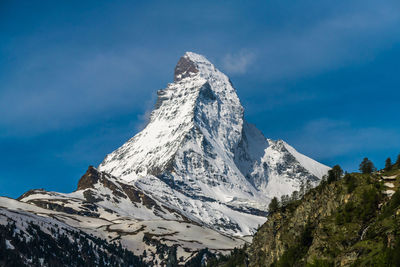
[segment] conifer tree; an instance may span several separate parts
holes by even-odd
[[[285,194],[287,195],[282,195],[281,198],[281,206],[283,207],[287,205],[290,201],[290,199],[289,195]]]
[[[395,166],[396,164],[399,169],[400,167],[400,154],[399,154],[396,161]]]
[[[303,197],[305,193],[305,183],[303,179],[301,182],[299,191],[300,197]]]
[[[343,171],[339,165],[335,165],[332,169],[328,171],[328,180],[327,178],[328,183],[333,183],[331,182],[337,181],[339,180],[343,173]]]
[[[274,197],[271,201],[269,205],[268,209],[270,213],[273,213],[277,211],[279,207],[279,202],[277,198],[278,197]]]
[[[373,163],[366,157],[365,157],[361,163],[359,167],[359,170],[364,174],[369,174],[375,171],[376,171],[376,169]]]
[[[391,158],[389,157],[388,157],[385,162],[385,170],[387,171],[391,170],[392,166]]]
[[[312,189],[312,185],[310,181],[311,180],[307,180],[306,182],[305,191],[307,193]]]
[[[293,190],[291,197],[291,201],[295,201],[299,199],[299,193],[296,189],[294,192]]]

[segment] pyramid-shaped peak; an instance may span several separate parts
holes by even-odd
[[[212,63],[203,56],[199,54],[192,52],[186,52],[179,60],[175,68],[174,75],[174,82],[179,81],[183,79],[184,78],[189,77],[196,74],[205,70],[215,69],[215,68]]]
[[[183,57],[195,63],[196,64],[211,64],[209,60],[204,56],[193,52],[186,52]]]

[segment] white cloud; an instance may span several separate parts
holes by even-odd
[[[3,84],[4,89],[0,90],[0,110],[4,109],[0,122],[0,126],[7,130],[0,133],[0,135],[31,134],[35,135],[62,128],[69,128],[86,124],[93,120],[111,115],[143,110],[143,100],[148,99],[156,81],[147,79],[149,70],[159,69],[149,51],[140,51],[130,50],[89,52],[84,55],[75,57],[70,53],[62,54],[58,49],[40,57],[35,53],[31,56],[24,59],[19,64],[22,70]]]
[[[138,121],[135,126],[136,131],[139,132],[144,129],[147,125],[149,123],[152,110],[153,109],[148,107],[143,114],[138,115]]]
[[[241,50],[240,52],[236,53],[229,53],[224,56],[222,64],[223,65],[223,69],[227,71],[230,74],[245,74],[248,69],[250,65],[254,62],[254,58],[255,58],[253,53],[245,50]]]

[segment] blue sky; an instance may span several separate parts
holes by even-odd
[[[387,156],[395,158],[400,151],[400,74],[400,1],[284,1],[144,1],[6,1],[0,3],[0,195],[15,197],[32,188],[69,192],[75,189],[77,182],[89,165],[97,166],[106,155],[132,136],[142,127],[155,101],[155,92],[173,80],[173,69],[178,59],[186,50],[203,54],[230,76],[245,108],[246,118],[262,130],[267,137],[285,140],[301,152],[329,165],[339,164],[349,171],[355,171],[364,156],[370,157],[381,168]]]

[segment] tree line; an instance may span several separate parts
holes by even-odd
[[[300,199],[310,190],[312,189],[312,183],[308,180],[302,180],[301,182],[299,191],[293,191],[291,195],[285,195],[281,196],[280,200],[276,197],[272,198],[268,208],[269,213],[273,213],[277,211],[282,207],[284,207],[291,203]],[[347,175],[339,165],[335,165],[329,170],[327,175],[324,176],[320,182],[321,186],[337,181]],[[377,169],[372,161],[365,157],[362,161],[359,166],[359,171],[363,174],[370,174],[377,171]],[[389,171],[395,168],[400,168],[400,154],[399,154],[395,163],[392,163],[390,156],[386,159],[385,164],[384,171]]]

